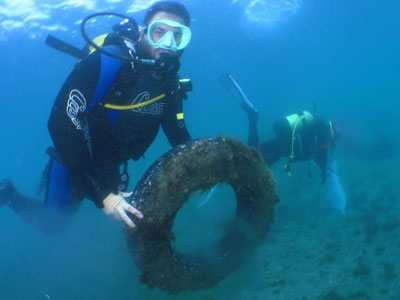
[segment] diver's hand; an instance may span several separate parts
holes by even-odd
[[[111,193],[103,200],[104,208],[102,209],[105,214],[119,221],[124,221],[130,228],[134,229],[137,227],[127,214],[126,212],[129,212],[139,218],[143,218],[143,214],[127,202],[126,202],[125,198],[133,194],[131,193],[123,193],[121,192],[118,194]]]

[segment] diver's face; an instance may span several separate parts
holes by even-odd
[[[159,58],[161,53],[167,53],[167,54],[179,57],[183,54],[183,51],[175,51],[159,48],[155,48],[151,46],[148,40],[147,33],[144,29],[141,33],[140,46],[141,50],[146,58],[157,59]],[[159,24],[151,33],[151,37],[154,42],[158,42],[162,38],[166,32],[171,31],[174,35],[176,42],[179,43],[180,41],[180,30],[177,28],[171,27],[165,24]],[[184,25],[184,19],[174,14],[169,13],[165,12],[159,12],[154,15],[149,24],[153,23],[154,21],[161,20],[169,20],[177,22]]]

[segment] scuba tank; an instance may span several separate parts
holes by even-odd
[[[47,36],[45,44],[57,50],[65,53],[81,60],[94,51],[97,50],[104,54],[124,61],[139,62],[152,65],[155,64],[155,60],[149,60],[139,59],[136,54],[136,48],[139,37],[139,27],[134,19],[121,14],[109,12],[102,12],[89,15],[81,22],[80,31],[87,44],[81,49],[64,41],[61,40],[50,34]],[[112,26],[112,33],[99,35],[94,40],[89,37],[86,31],[86,24],[91,20],[101,16],[112,16],[122,18],[122,21]],[[126,49],[127,55],[116,54],[106,50],[104,47],[109,45],[120,45],[122,49]]]

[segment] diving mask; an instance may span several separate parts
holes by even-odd
[[[178,22],[170,20],[165,19],[161,20],[157,20],[153,22],[148,26],[147,33],[148,40],[151,46],[155,48],[159,48],[176,52],[185,48],[189,44],[191,37],[191,31],[189,27],[183,25]]]

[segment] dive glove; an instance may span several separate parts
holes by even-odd
[[[119,192],[118,194],[111,193],[103,200],[104,208],[102,208],[103,212],[107,215],[119,221],[124,221],[126,225],[135,230],[136,226],[127,213],[128,212],[134,215],[139,218],[143,218],[143,214],[124,199],[132,195],[132,193]]]

